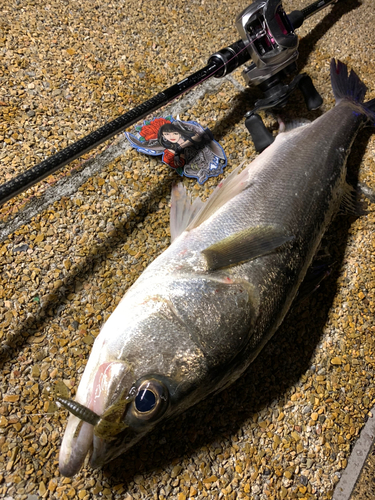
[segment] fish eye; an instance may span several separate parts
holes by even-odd
[[[154,378],[150,378],[141,382],[138,387],[137,393],[134,399],[133,410],[132,412],[134,417],[143,420],[155,420],[161,417],[168,407],[169,401],[169,392],[165,385],[160,381]]]
[[[152,390],[146,389],[142,389],[144,390],[139,391],[135,399],[135,405],[137,410],[142,413],[148,412],[152,410],[155,406],[156,402],[156,396]]]

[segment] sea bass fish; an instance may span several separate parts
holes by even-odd
[[[172,244],[143,273],[125,295],[98,335],[77,391],[76,401],[57,398],[71,413],[60,450],[60,472],[67,477],[78,472],[87,455],[91,452],[90,466],[98,467],[125,452],[162,420],[177,415],[214,392],[220,391],[236,380],[255,358],[280,325],[295,297],[329,224],[346,198],[349,203],[352,191],[346,182],[346,160],[358,130],[368,122],[375,123],[375,99],[364,103],[366,87],[352,70],[349,75],[345,64],[332,60],[331,77],[336,106],[313,122],[279,134],[273,144],[241,171],[236,170],[219,184],[205,204],[197,198],[192,204],[182,185],[173,188],[171,204],[171,228]]]

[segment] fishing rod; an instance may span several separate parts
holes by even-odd
[[[245,124],[251,134],[257,151],[261,151],[273,141],[273,136],[266,128],[257,112],[261,109],[284,107],[293,90],[298,87],[303,93],[308,109],[315,109],[321,105],[322,100],[308,75],[299,75],[288,85],[282,84],[282,78],[296,70],[295,62],[298,57],[298,38],[294,30],[300,27],[305,20],[329,5],[340,0],[319,0],[300,10],[294,11],[287,16],[280,0],[256,0],[238,16],[235,23],[242,39],[217,52],[210,57],[206,66],[180,82],[175,84],[72,144],[28,170],[0,186],[0,206],[17,195],[84,154],[170,102],[179,96],[211,77],[222,78],[252,59],[250,66],[245,66],[243,73],[246,83],[251,86],[258,86],[266,96],[255,103],[255,108],[246,114]]]

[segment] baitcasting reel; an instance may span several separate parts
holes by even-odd
[[[257,112],[262,109],[284,107],[291,93],[297,88],[302,91],[308,110],[317,109],[322,103],[322,98],[316,90],[310,77],[305,74],[297,75],[288,86],[281,80],[297,70],[296,61],[298,57],[298,38],[294,30],[302,25],[304,20],[334,1],[335,0],[321,0],[300,11],[295,11],[288,15],[284,11],[281,0],[256,0],[237,17],[235,24],[241,36],[241,41],[236,44],[242,44],[252,61],[243,71],[243,76],[247,84],[252,87],[258,86],[264,94],[264,98],[257,101],[253,110],[245,114],[246,119],[245,124],[251,134],[256,150],[261,151],[273,142],[274,138],[266,128]],[[219,58],[225,66],[224,72],[217,73],[215,77],[221,77],[235,69],[229,64],[237,54],[234,54],[233,45],[214,54],[208,62]]]

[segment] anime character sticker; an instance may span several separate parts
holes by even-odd
[[[198,183],[202,184],[210,177],[220,175],[227,163],[226,155],[218,142],[214,140],[211,132],[208,128],[204,129],[201,125],[193,121],[184,122],[167,115],[166,119],[161,117],[149,121],[145,121],[143,125],[135,127],[136,135],[128,133],[125,134],[132,146],[142,153],[154,156],[162,155],[162,161],[177,171],[178,174],[197,179]]]

